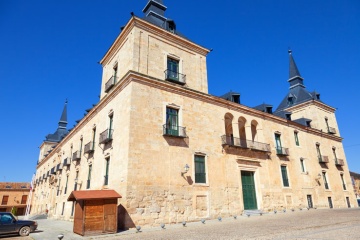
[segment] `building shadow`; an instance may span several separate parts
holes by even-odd
[[[120,204],[117,209],[118,213],[118,231],[122,231],[127,230],[130,228],[134,228],[136,227],[129,214],[125,208]]]

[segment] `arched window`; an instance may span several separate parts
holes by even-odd
[[[258,125],[257,121],[253,120],[252,119],[251,126],[252,139],[250,140],[255,141],[257,140],[257,129]]]
[[[232,125],[233,115],[229,113],[226,113],[224,119],[225,117],[225,128],[226,142],[229,144],[233,145],[234,141],[233,136],[233,130]]]
[[[239,134],[239,136],[241,143],[246,143],[246,132],[245,128],[246,120],[244,117],[240,117],[238,120]]]

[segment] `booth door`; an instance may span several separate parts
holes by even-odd
[[[107,232],[117,232],[117,218],[116,214],[117,208],[117,199],[106,199],[108,200],[104,200],[104,231]]]
[[[84,226],[85,234],[89,234],[97,232],[99,233],[103,232],[104,226],[104,220],[103,222],[104,215],[103,200],[86,200],[85,207],[85,221],[84,219],[85,227]]]

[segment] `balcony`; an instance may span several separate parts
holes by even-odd
[[[270,145],[265,143],[257,142],[249,140],[237,138],[230,136],[223,135],[221,138],[222,138],[222,145],[225,146],[230,146],[242,148],[249,148],[253,150],[263,151],[266,152],[270,152]]]
[[[70,166],[70,160],[69,162],[68,158],[65,158],[63,161],[63,166]]]
[[[289,149],[287,148],[280,147],[276,147],[276,154],[279,155],[284,156],[288,156],[289,154]]]
[[[168,81],[170,81],[178,84],[185,85],[186,83],[186,75],[176,72],[170,70],[166,70],[164,71],[165,75],[165,79]]]
[[[81,159],[81,151],[77,151],[73,153],[72,158],[73,161],[76,161]]]
[[[51,169],[51,175],[56,175],[55,167],[54,167],[52,168]]]
[[[106,130],[100,134],[99,141],[100,144],[104,144],[108,142],[112,141],[113,137],[113,131],[115,130],[111,129],[108,129]]]
[[[63,166],[60,162],[58,165],[57,163],[56,170],[57,172],[61,171],[63,167]]]
[[[328,133],[331,134],[336,134],[336,129],[332,127],[328,127]]]
[[[106,82],[105,87],[105,93],[108,93],[113,86],[115,85],[117,78],[114,76],[113,76]]]
[[[182,138],[186,138],[187,137],[186,133],[186,129],[185,127],[175,126],[171,126],[164,124],[163,127],[163,135],[166,136],[170,136]]]
[[[344,160],[340,159],[335,159],[335,165],[338,166],[344,166]]]
[[[322,156],[318,156],[319,163],[328,163],[329,161],[328,156],[324,156],[320,155]]]
[[[96,143],[92,141],[88,143],[84,146],[84,153],[90,153],[94,152],[95,144]]]

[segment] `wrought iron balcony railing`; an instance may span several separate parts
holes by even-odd
[[[73,153],[72,158],[73,161],[76,161],[81,159],[81,151],[77,151]]]
[[[118,77],[112,76],[105,84],[105,91],[107,94],[114,85],[115,85],[117,78]]]
[[[276,147],[276,153],[277,155],[288,156],[289,154],[289,150],[288,148],[280,147]]]
[[[265,143],[258,142],[250,140],[243,139],[237,138],[230,136],[223,135],[222,138],[222,144],[225,145],[243,148],[249,148],[255,150],[267,152],[270,152],[270,145]]]
[[[163,126],[163,135],[167,136],[171,136],[176,137],[185,138],[187,137],[186,132],[186,128],[184,127],[177,126],[173,126],[165,124]]]
[[[326,156],[320,155],[322,156],[318,156],[318,159],[320,163],[328,163],[329,161],[328,156]]]
[[[335,165],[340,166],[344,166],[344,160],[340,159],[335,159]]]
[[[111,129],[107,129],[101,133],[99,139],[99,143],[102,144],[106,143],[112,140],[113,138],[113,131],[115,130]]]
[[[165,78],[168,82],[169,81],[183,85],[186,84],[186,75],[179,73],[168,69],[166,70],[165,71]]]
[[[64,165],[60,163],[58,164],[57,164],[56,168],[56,172],[58,172],[62,170],[63,166]]]
[[[332,134],[336,134],[336,129],[332,127],[328,127],[328,133]]]
[[[95,142],[92,141],[88,143],[84,146],[84,153],[89,153],[94,152],[95,148]]]

